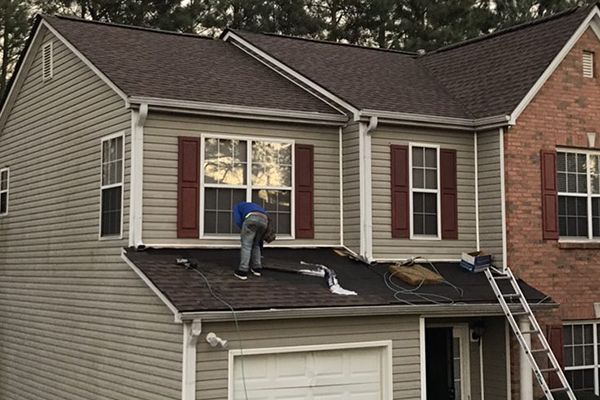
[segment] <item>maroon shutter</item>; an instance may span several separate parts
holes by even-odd
[[[391,145],[391,189],[392,205],[391,209],[392,217],[392,238],[409,238],[409,181],[408,146],[398,145]]]
[[[441,188],[440,192],[441,198],[441,227],[442,239],[458,239],[457,183],[457,175],[456,150],[450,149],[440,149],[440,184]]]
[[[179,137],[178,174],[178,202],[177,225],[178,238],[199,238],[199,212],[200,206],[199,194],[200,182],[200,139],[192,137]]]
[[[295,238],[310,239],[314,238],[314,212],[313,203],[314,181],[314,145],[307,145],[295,144]]]
[[[558,230],[557,194],[556,169],[556,151],[552,150],[541,150],[541,157],[542,207],[542,218],[543,240],[557,240],[559,235]]]
[[[546,325],[547,335],[547,340],[553,353],[562,369],[564,369],[563,358],[563,325]],[[548,382],[550,387],[551,388],[563,387],[556,373],[550,373]]]

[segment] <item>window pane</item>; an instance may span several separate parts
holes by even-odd
[[[420,147],[413,147],[412,150],[412,165],[418,167],[423,167],[424,165],[424,148]]]
[[[221,139],[207,138],[204,143],[204,183],[211,184],[246,185],[246,175],[247,143],[239,140]]]
[[[0,174],[0,190],[7,190],[8,188],[8,171],[2,171]]]
[[[564,343],[565,345],[569,345],[573,344],[573,340],[572,329],[573,329],[571,325],[567,325],[563,327],[564,333]]]
[[[600,158],[595,155],[591,155],[593,156],[589,156],[589,163],[591,183],[591,192],[594,194],[600,194],[600,174],[599,167],[598,163]]]
[[[245,200],[245,189],[209,188],[205,188],[204,195],[204,202],[205,206],[204,215],[204,234],[234,234],[239,233],[239,229],[233,220],[232,215],[232,209],[235,204]]]
[[[102,199],[101,222],[101,236],[106,236],[119,235],[121,232],[121,186],[102,190]]]
[[[574,325],[573,328],[573,343],[576,344],[583,344],[583,329],[582,325]]]
[[[281,187],[290,187],[292,178],[291,167],[291,144],[279,143],[259,142],[257,141],[252,143],[252,155],[253,159],[252,172],[252,183],[256,186]]]
[[[559,205],[558,209],[559,223],[559,232],[560,236],[581,237],[588,237],[587,208],[587,197],[559,196],[558,201]]]
[[[586,370],[566,371],[566,376],[568,380],[571,385],[573,390],[585,392],[586,391],[590,391],[590,392],[594,390],[594,369],[584,369]]]
[[[120,137],[104,141],[102,145],[102,185],[110,185],[122,183],[122,179],[123,157],[122,150],[123,140],[121,136]]]
[[[425,171],[426,173],[426,188],[431,189],[437,189],[437,170],[436,170],[429,169]]]
[[[0,214],[4,214],[7,213],[8,201],[8,193],[6,192],[0,194]]]
[[[424,179],[424,170],[420,168],[413,168],[413,180],[412,185],[413,183],[413,188],[425,188]]]
[[[557,176],[558,192],[566,192],[567,190],[567,175],[564,173],[559,172]]]
[[[425,151],[425,166],[431,168],[437,168],[437,150],[433,148],[426,148]]]
[[[273,225],[277,234],[291,234],[291,191],[261,190],[253,190],[252,195],[252,201],[260,205],[268,212],[271,217]]]
[[[562,152],[558,152],[557,155],[557,171],[560,172],[565,172],[566,170],[566,153]]]
[[[413,193],[413,233],[416,235],[437,235],[437,194],[429,193]]]
[[[600,237],[600,198],[592,198],[592,225],[593,231],[592,233],[594,237]]]

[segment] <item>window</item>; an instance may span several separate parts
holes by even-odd
[[[123,134],[106,137],[101,143],[102,152],[101,157],[101,207],[100,238],[122,237],[122,207],[123,185],[123,165],[124,145]]]
[[[278,235],[292,235],[292,209],[293,143],[271,140],[249,140],[221,137],[205,137],[203,144],[203,166],[202,170],[203,194],[203,219],[203,234],[225,236],[239,233],[239,229],[233,220],[232,209],[235,204],[241,201],[252,201],[262,206],[272,218]]]
[[[9,186],[9,168],[2,168],[0,171],[0,216],[8,214],[8,208]]]
[[[594,76],[594,52],[584,51],[583,54],[582,62],[583,66],[583,76],[589,78],[593,78]]]
[[[597,395],[599,394],[599,388],[600,370],[599,359],[600,345],[599,341],[600,333],[600,322],[592,322],[588,323],[579,323],[566,325],[563,327],[564,337],[564,356],[565,374],[574,391],[593,392]]]
[[[439,239],[439,219],[440,213],[439,206],[439,170],[438,166],[439,160],[439,149],[435,147],[416,146],[410,145],[410,160],[411,170],[410,180],[411,194],[411,237],[415,236],[427,238]]]
[[[558,151],[557,156],[558,213],[559,225],[559,234],[561,238],[588,239],[600,239],[600,153],[567,151]]]
[[[53,49],[52,42],[48,42],[43,45],[42,54],[42,77],[44,81],[53,78]]]

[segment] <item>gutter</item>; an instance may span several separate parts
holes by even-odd
[[[297,308],[236,311],[237,321],[257,321],[312,318],[352,317],[395,315],[421,315],[427,317],[455,317],[478,316],[504,316],[500,305],[495,303],[477,304],[456,304],[399,305],[334,307],[322,308]],[[204,322],[225,322],[234,320],[231,311],[225,311],[181,312],[180,319],[185,322],[200,319]],[[543,311],[557,308],[559,304],[553,303],[530,304],[533,311]],[[519,308],[513,307],[515,311]]]

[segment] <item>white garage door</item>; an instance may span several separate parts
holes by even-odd
[[[332,350],[312,350],[265,354],[245,353],[243,357],[244,373],[248,400],[342,400],[346,399],[361,400],[379,400],[391,398],[386,392],[390,373],[388,347],[368,347],[366,348],[352,348]],[[233,400],[245,400],[244,385],[242,378],[242,358],[237,356],[233,358]]]

